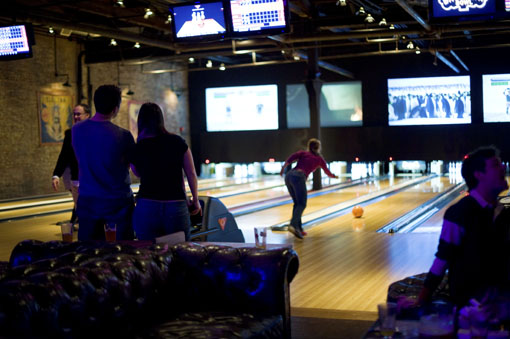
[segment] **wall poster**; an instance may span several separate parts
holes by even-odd
[[[62,94],[40,91],[42,92],[38,92],[38,109],[40,132],[40,140],[41,144],[50,144],[63,142],[64,138],[64,134],[67,129],[71,128],[72,124],[73,116],[72,112],[73,108],[73,96],[69,94]]]

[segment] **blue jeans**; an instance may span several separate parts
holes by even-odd
[[[104,227],[104,222],[112,222],[117,225],[116,240],[134,240],[134,234],[132,224],[132,215],[134,207],[134,201],[133,197],[113,199],[105,199],[93,197],[86,197],[79,195],[77,205],[77,215],[79,219],[79,223],[78,240],[105,240]]]
[[[302,230],[302,223],[301,219],[303,212],[306,207],[307,202],[307,198],[306,177],[304,173],[300,171],[294,169],[287,173],[285,177],[285,183],[292,198],[294,203],[291,222],[290,220],[290,225],[294,226],[297,229]]]
[[[189,241],[191,223],[188,208],[186,201],[161,201],[139,198],[136,205],[133,217],[133,224],[136,235],[139,240],[153,240],[157,237],[181,231],[185,232],[185,239]]]

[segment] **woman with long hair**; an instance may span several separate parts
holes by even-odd
[[[137,122],[138,128],[138,136],[132,170],[140,179],[140,186],[133,218],[133,224],[136,235],[139,240],[152,240],[157,237],[180,231],[184,232],[186,240],[189,240],[190,230],[190,210],[192,215],[201,213],[201,206],[198,199],[197,186],[198,182],[191,151],[182,137],[168,132],[165,128],[162,110],[156,103],[145,103],[140,108]],[[192,199],[188,202],[185,189],[183,174],[183,168],[191,191]]]
[[[294,153],[286,160],[279,175],[283,175],[285,168],[292,163],[297,161],[297,165],[285,175],[285,183],[292,198],[294,203],[291,222],[287,229],[298,238],[301,240],[306,233],[303,229],[301,219],[302,215],[307,203],[307,194],[306,181],[308,176],[318,168],[322,168],[327,175],[332,178],[339,178],[327,169],[327,165],[320,152],[321,148],[321,142],[317,139],[313,138],[308,141],[308,151],[301,150]]]

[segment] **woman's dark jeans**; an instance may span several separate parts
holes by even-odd
[[[292,198],[294,203],[291,222],[290,220],[290,225],[294,226],[297,230],[302,230],[302,224],[301,219],[303,212],[306,207],[307,201],[307,196],[306,177],[304,173],[300,171],[296,170],[292,170],[286,174],[285,179],[285,183]]]

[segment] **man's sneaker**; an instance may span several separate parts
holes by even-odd
[[[293,234],[295,236],[300,239],[303,239],[303,235],[300,230],[296,229],[294,226],[290,225],[288,227],[289,232]]]

